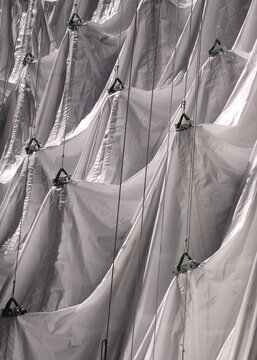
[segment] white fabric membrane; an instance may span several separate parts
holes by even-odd
[[[3,310],[11,297],[15,278],[14,298],[28,310],[25,315],[0,318],[0,358],[6,360],[39,360],[50,359],[93,360],[178,360],[253,360],[257,358],[256,333],[256,243],[257,105],[257,3],[253,0],[164,0],[126,1],[122,0],[74,1],[12,0],[1,2],[0,66],[0,306]],[[174,271],[185,249],[185,239],[190,221],[189,254],[200,266],[176,275]],[[175,126],[182,116],[182,100],[186,100],[185,111],[194,126],[176,133]],[[61,186],[53,186],[52,180],[62,166],[71,176],[71,181]],[[29,155],[24,150],[32,135],[41,143],[39,150]],[[66,26],[74,11],[83,19],[75,30]],[[224,47],[216,56],[209,56],[208,52],[217,37]],[[117,76],[124,85],[124,89],[111,94],[107,92]],[[34,54],[35,60],[24,67],[23,61],[27,53]],[[108,341],[106,359],[101,352],[104,339]]]

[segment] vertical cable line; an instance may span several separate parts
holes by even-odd
[[[15,292],[17,275],[18,263],[20,245],[21,241],[21,237],[23,225],[23,213],[24,205],[23,203],[22,213],[20,221],[18,227],[18,240],[15,261],[15,265],[14,269],[12,289],[10,301],[11,299],[15,299]],[[22,42],[21,50],[23,50],[25,42],[25,35],[29,41],[27,33],[30,28],[32,14],[32,10],[34,5],[34,0],[30,0],[28,4],[30,11],[28,11],[26,18],[25,31]],[[14,51],[12,55],[8,54],[8,61],[15,57],[15,51],[20,31],[20,24],[23,11],[24,0],[22,0],[21,12],[19,17],[17,34],[14,45]],[[26,191],[28,180],[29,160],[27,157],[26,161],[26,165],[24,170],[25,174],[25,199],[26,197]],[[3,105],[5,97],[7,86],[7,81],[11,74],[7,78],[7,72],[6,70],[5,79],[5,86],[2,99],[2,105]],[[10,326],[10,322],[8,322],[7,338],[6,342],[8,341]],[[7,354],[7,345],[5,351],[5,358]],[[20,85],[20,75],[17,83]],[[13,129],[13,123],[12,126]]]
[[[157,324],[157,315],[159,295],[160,274],[161,270],[161,257],[163,241],[164,218],[165,216],[165,194],[167,185],[169,166],[169,152],[170,148],[171,126],[171,117],[173,102],[174,85],[174,81],[175,77],[174,77],[171,85],[170,100],[169,116],[167,136],[166,159],[166,168],[164,177],[163,188],[163,199],[162,203],[161,222],[161,236],[159,250],[159,257],[157,275],[156,295],[155,304],[154,332],[153,337],[153,350],[152,352],[153,356],[153,360],[155,359],[155,351]],[[176,19],[175,45],[173,54],[174,54],[172,69],[172,74],[174,74],[175,68],[177,51],[178,31],[178,22],[179,16],[180,0],[178,0]]]
[[[23,224],[24,219],[23,217],[23,213],[24,205],[23,205],[21,217],[18,229],[18,241],[16,253],[15,266],[14,274],[13,279],[12,295],[10,296],[13,298],[15,298],[15,291],[17,275],[18,263],[19,253],[22,234]],[[24,171],[25,173],[25,185],[24,183],[25,191],[25,196],[24,200],[26,197],[26,192],[28,181],[29,160],[27,157],[26,162],[26,166]]]
[[[135,298],[134,304],[133,315],[132,336],[131,349],[130,360],[133,356],[134,340],[135,327],[136,307],[138,299],[139,283],[139,271],[141,255],[141,249],[143,233],[144,213],[145,209],[146,191],[147,180],[148,168],[149,155],[150,149],[150,141],[151,129],[153,106],[154,94],[157,63],[158,47],[160,20],[161,0],[154,0],[154,6],[158,7],[157,16],[157,20],[156,39],[154,49],[154,61],[152,83],[151,94],[150,109],[148,129],[147,142],[146,158],[145,165],[145,169],[143,190],[142,209],[141,217],[140,232],[138,252],[137,271],[136,276],[135,295],[134,300]]]
[[[24,204],[23,206],[22,213],[18,228],[18,241],[16,253],[15,264],[14,272],[13,277],[13,282],[11,298],[15,299],[15,293],[17,274],[18,265],[19,251],[20,247],[23,224],[24,219],[23,218],[23,214]],[[29,2],[29,7],[31,11],[29,11],[26,20],[26,27],[25,25],[26,30],[26,34],[24,34],[22,46],[24,46],[24,41],[25,36],[27,37],[27,41],[29,41],[29,37],[28,33],[30,29],[31,20],[32,12],[34,4],[34,0],[31,0],[31,2]],[[25,174],[25,185],[24,183],[25,189],[25,199],[26,197],[26,192],[28,181],[29,162],[29,158],[27,158],[26,161],[26,165],[24,170]],[[17,41],[18,36],[17,34],[16,41]],[[22,8],[23,10],[23,2],[22,4]],[[22,10],[21,11],[21,17],[22,15]]]
[[[227,93],[225,79],[225,75],[222,62],[223,57],[220,57],[219,60],[218,64],[220,68],[221,75],[224,89],[224,96],[227,103],[228,97],[229,99],[229,94]],[[216,39],[221,39],[222,31],[221,32],[221,28],[218,24],[216,27]],[[212,73],[214,70],[214,68],[212,64],[213,61],[211,60],[210,55],[208,59],[211,71]],[[215,97],[217,108],[219,108],[219,101],[218,103],[217,98],[215,95]],[[226,53],[223,51],[220,54],[220,55],[225,56]],[[215,85],[213,78],[212,81],[213,87],[214,89]],[[223,50],[225,50],[226,50],[224,46],[222,45]],[[218,55],[214,56],[217,57],[217,56]]]
[[[120,63],[120,59],[121,45],[121,35],[123,23],[123,0],[121,0],[121,17],[120,21],[119,36],[118,52],[117,69],[117,76],[119,72]]]
[[[121,197],[122,183],[124,164],[126,141],[129,107],[132,77],[132,72],[134,53],[135,42],[136,38],[137,23],[138,11],[137,13],[138,3],[139,0],[136,0],[135,11],[135,16],[134,21],[135,21],[133,34],[132,45],[132,50],[131,54],[129,74],[128,89],[126,112],[124,128],[124,133],[122,149],[122,154],[120,174],[118,201],[116,217],[116,223],[114,239],[113,254],[112,263],[110,291],[109,293],[108,308],[107,316],[106,331],[105,339],[102,341],[101,356],[101,360],[106,360],[108,351],[108,341],[110,326],[110,319],[112,302],[112,298],[114,277],[114,265],[116,256],[116,252],[118,232],[118,226],[120,209]]]
[[[191,38],[192,25],[193,9],[193,0],[191,0],[190,16],[189,23],[189,35],[188,44],[187,55],[188,63],[186,71],[185,80],[184,96],[184,100],[185,100],[187,92],[188,78],[189,58],[190,60],[189,52],[190,54]]]
[[[196,132],[196,128],[194,125],[193,129],[191,129],[193,134],[192,139],[192,144],[191,163],[190,176],[189,187],[188,208],[187,220],[186,237],[188,238],[187,245],[187,249],[189,249],[190,242],[191,226],[192,203],[193,187],[194,171],[195,153],[196,147],[195,142]],[[200,74],[201,47],[202,27],[202,19],[201,19],[199,35],[198,45],[197,62],[196,72],[195,93],[195,107],[194,112],[195,124],[196,126],[198,111],[198,100],[199,86],[200,80],[199,82]]]
[[[109,94],[112,94],[123,89],[124,89],[124,85],[120,79],[119,76],[120,61],[121,43],[122,22],[123,20],[123,0],[121,0],[120,5],[121,10],[120,21],[119,30],[118,49],[118,58],[116,64],[114,68],[115,74],[115,78],[114,82],[108,90]]]
[[[185,243],[185,252],[189,252],[190,246],[191,227],[192,213],[192,202],[194,182],[194,170],[195,162],[196,140],[196,126],[191,129],[192,133],[191,139],[192,143],[192,150],[190,155],[191,159],[190,164],[190,172],[189,185],[188,196],[187,219],[186,234]],[[195,94],[195,106],[194,110],[195,114],[195,125],[197,120],[198,110],[198,100],[200,80],[200,71],[201,49],[202,32],[203,18],[203,14],[202,14],[200,26],[199,36],[198,43],[197,62],[196,71]],[[182,349],[182,360],[186,359],[185,358],[185,345],[186,333],[185,335],[186,327],[186,315],[187,309],[188,287],[188,273],[186,273],[185,291],[184,304],[183,327],[182,344],[181,343]]]
[[[10,297],[15,298],[15,291],[17,274],[18,264],[19,251],[20,247],[22,230],[23,226],[23,210],[22,212],[21,219],[19,224],[18,231],[18,241],[16,254],[15,265],[13,280],[12,295],[12,296]],[[25,189],[25,198],[26,196],[26,192],[28,180],[29,160],[29,158],[28,157],[26,161],[25,174],[25,185],[24,183]],[[31,5],[33,10],[34,3],[34,0],[31,0],[31,3],[28,4]],[[29,26],[31,24],[30,17],[27,17],[27,22],[28,20]],[[27,34],[28,33],[28,29],[26,29]],[[27,23],[26,26],[27,28]],[[23,207],[24,209],[24,204]]]
[[[61,168],[65,167],[64,166],[65,149],[66,143],[66,137],[67,123],[70,117],[70,109],[71,99],[73,87],[74,67],[73,55],[76,49],[77,49],[78,37],[78,31],[76,27],[72,33],[74,37],[73,40],[72,48],[70,58],[70,66],[69,77],[67,94],[66,96],[64,108],[62,110],[62,114],[64,114],[64,123],[63,138],[61,162]],[[80,1],[76,0],[74,0],[74,8],[79,7]]]

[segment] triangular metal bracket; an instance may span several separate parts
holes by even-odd
[[[1,310],[1,317],[13,317],[26,314],[27,312],[23,305],[20,306],[14,297],[11,297],[7,303],[4,309]],[[15,307],[11,307],[14,302]]]
[[[176,271],[173,272],[177,275],[178,275],[182,273],[186,273],[189,270],[191,270],[199,266],[199,265],[196,261],[192,259],[188,253],[189,252],[184,252],[179,261],[178,265],[176,265]],[[188,259],[187,260],[187,261],[184,260]]]
[[[215,56],[219,54],[224,51],[224,49],[223,45],[222,45],[220,40],[217,37],[216,39],[211,47],[208,52],[209,54],[209,56]]]
[[[67,21],[68,28],[74,31],[75,30],[77,30],[77,27],[81,25],[83,21],[83,19],[75,12],[74,12],[68,22]]]
[[[23,66],[25,66],[29,64],[34,62],[35,61],[35,57],[30,53],[28,52],[23,59]]]
[[[25,147],[25,149],[26,153],[30,155],[31,154],[34,152],[39,150],[41,146],[41,143],[35,138],[33,136]]]
[[[121,80],[117,77],[116,77],[113,83],[109,89],[108,90],[109,94],[112,94],[118,91],[120,91],[124,89],[124,85]]]
[[[188,116],[184,113],[183,112],[177,124],[175,124],[175,127],[176,131],[180,131],[185,130],[192,126],[192,122]]]
[[[68,174],[64,168],[60,168],[60,169],[57,174],[55,178],[51,181],[53,181],[53,185],[56,186],[61,186],[65,184],[70,182],[71,178],[71,175]],[[62,172],[64,175],[65,176],[61,176]]]

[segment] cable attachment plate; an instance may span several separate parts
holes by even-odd
[[[178,275],[182,273],[186,273],[186,272],[195,268],[199,266],[199,263],[192,259],[188,253],[189,252],[184,252],[179,261],[178,265],[175,266],[176,270],[172,272],[176,275]],[[187,262],[186,260],[187,258]]]
[[[183,112],[177,124],[175,124],[175,128],[177,132],[180,131],[185,130],[191,127],[192,127],[192,122],[186,113]]]
[[[35,58],[32,54],[28,52],[23,59],[23,66],[25,66],[34,62],[35,62],[36,59]]]
[[[124,85],[121,80],[117,77],[116,77],[113,83],[109,89],[108,90],[109,94],[113,94],[118,91],[120,91],[124,89]]]
[[[221,43],[221,42],[217,37],[210,49],[208,50],[209,56],[213,56],[213,57],[223,52],[224,51],[224,47]]]
[[[23,305],[19,305],[15,298],[11,297],[7,303],[4,309],[1,310],[1,317],[14,317],[26,314],[27,312]],[[11,307],[14,302],[15,307]]]
[[[70,182],[71,180],[71,175],[67,173],[65,169],[61,167],[56,176],[52,181],[54,186],[61,186],[65,184]],[[62,172],[65,175],[61,176]]]
[[[72,31],[77,30],[78,27],[83,23],[83,19],[75,12],[74,12],[68,22],[67,21],[68,28],[72,30]]]
[[[41,146],[41,143],[35,138],[33,136],[25,147],[25,150],[28,155],[32,154],[34,152],[39,150]]]

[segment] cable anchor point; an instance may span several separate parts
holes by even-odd
[[[38,151],[40,149],[41,145],[41,143],[34,137],[32,137],[25,147],[25,150],[28,155],[32,154],[34,152]]]
[[[188,128],[192,127],[192,122],[188,116],[185,112],[183,112],[179,120],[175,125],[176,132],[177,132],[188,129]]]
[[[32,54],[28,52],[23,59],[23,66],[25,66],[29,64],[34,63],[36,59],[35,58]]]
[[[119,77],[116,77],[113,83],[109,89],[108,88],[108,93],[111,94],[113,94],[124,89],[124,85],[120,79]]]
[[[27,312],[23,305],[19,305],[18,303],[14,297],[11,297],[7,303],[4,309],[1,310],[1,316],[2,318],[7,317],[14,317],[22,315],[25,315]],[[11,307],[14,302],[15,307]]]
[[[61,167],[56,176],[52,181],[54,186],[63,186],[65,184],[69,183],[71,180],[71,175],[67,173],[65,169]],[[63,174],[61,177],[62,172]]]
[[[224,52],[225,49],[221,42],[218,38],[216,38],[213,44],[209,50],[208,49],[209,56],[212,56],[213,57],[223,52]]]
[[[77,30],[79,26],[83,23],[83,19],[76,13],[78,12],[74,12],[71,17],[67,23],[68,28],[72,30],[72,31]]]
[[[193,260],[186,250],[182,255],[179,261],[178,265],[175,266],[175,270],[172,272],[176,275],[177,275],[188,272],[190,270],[194,269],[199,266],[199,262],[198,264],[195,260]]]

